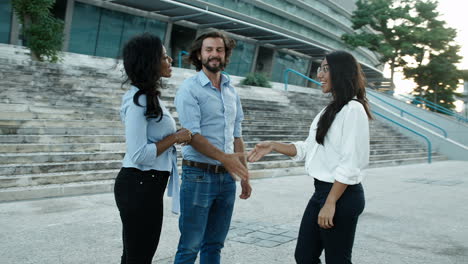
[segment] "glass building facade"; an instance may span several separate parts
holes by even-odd
[[[149,32],[159,36],[163,41],[165,35],[166,27],[166,23],[152,19],[146,18],[102,8],[78,2],[75,3],[70,33],[70,42],[68,51],[82,54],[105,57],[114,58],[119,57],[122,46],[134,35],[145,32]]]
[[[9,44],[10,40],[11,23],[12,19],[12,9],[11,0],[4,0],[0,1],[0,43],[2,43]]]
[[[255,53],[255,45],[244,41],[236,40],[236,48],[234,49],[228,65],[225,70],[227,72],[230,74],[240,76],[246,76],[250,72],[252,65]]]
[[[350,10],[355,7],[353,0],[348,4],[346,9],[342,8],[345,0],[328,1],[316,0],[288,1],[280,0],[259,1],[235,0],[205,0],[192,3],[193,7],[204,8],[209,5],[212,11],[226,16],[225,10],[229,10],[229,16],[251,23],[258,23],[259,27],[271,28],[272,32],[288,34],[293,38],[309,40],[317,43],[318,52],[300,52],[308,49],[295,49],[288,46],[267,42],[276,39],[269,38],[267,33],[266,38],[254,37],[248,34],[242,34],[242,27],[235,27],[235,22],[223,28],[238,42],[225,71],[231,75],[245,76],[252,71],[261,72],[276,82],[283,82],[284,72],[288,67],[307,76],[315,77],[313,73],[315,65],[323,50],[348,49],[340,38],[342,34],[352,31]],[[174,66],[178,66],[178,55],[181,51],[188,50],[193,40],[202,29],[211,27],[206,25],[223,25],[227,22],[200,14],[194,15],[200,19],[191,21],[191,15],[176,12],[179,8],[170,9],[166,8],[158,9],[162,3],[150,1],[144,3],[140,8],[110,3],[102,4],[100,0],[74,0],[72,10],[66,9],[71,7],[69,0],[57,0],[53,16],[66,20],[67,37],[65,51],[88,55],[112,58],[120,58],[122,46],[132,37],[143,32],[150,32],[160,37],[168,46],[166,47],[174,59]],[[11,0],[2,0],[0,4],[0,43],[11,43],[10,35],[14,39],[20,35],[16,22],[12,25],[12,13]],[[359,61],[374,67],[378,61],[370,51],[357,50],[351,51]],[[306,80],[290,72],[289,83],[297,85],[307,86]],[[186,63],[181,63],[181,67],[193,67]],[[172,32],[165,32],[169,28]]]
[[[307,76],[309,75],[307,71],[309,67],[310,60],[302,57],[292,55],[287,53],[281,52],[277,52],[274,58],[273,71],[271,77],[272,81],[277,82],[283,82],[284,75],[284,71],[289,68],[299,72]],[[307,80],[293,73],[289,73],[289,84],[304,86],[306,85]]]

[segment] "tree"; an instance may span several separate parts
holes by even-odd
[[[404,73],[407,78],[412,78],[418,84],[412,93],[435,103],[450,109],[456,108],[454,106],[455,96],[462,96],[455,91],[458,88],[459,80],[463,78],[462,72],[456,68],[456,64],[463,58],[457,54],[461,47],[453,42],[457,34],[455,29],[447,27],[446,22],[438,19],[440,15],[436,10],[437,6],[437,2],[432,0],[426,1],[418,1],[415,5],[415,21],[414,30],[412,41],[417,52],[414,54],[415,63],[404,68]]]
[[[342,36],[345,42],[354,47],[364,46],[380,54],[382,63],[388,63],[390,67],[392,83],[395,69],[402,68],[406,78],[414,80],[418,85],[413,93],[448,108],[454,108],[453,102],[458,95],[456,91],[461,74],[455,65],[462,59],[458,54],[460,47],[453,42],[456,37],[456,31],[448,27],[445,22],[439,19],[440,14],[436,10],[438,4],[436,0],[357,0],[357,8],[352,17],[353,27],[357,32],[353,34],[346,34]],[[369,26],[371,30],[363,31],[365,26]]]
[[[23,36],[25,37],[26,45],[31,49],[31,55],[34,60],[57,62],[59,59],[59,52],[61,49],[63,41],[63,29],[64,23],[51,15],[50,10],[55,3],[55,0],[13,0],[12,3],[13,8],[23,26],[22,29]]]
[[[411,26],[407,26],[412,23],[413,17],[410,16],[411,4],[412,1],[404,0],[399,1],[393,0],[358,0],[356,3],[357,7],[352,16],[353,28],[356,32],[352,34],[345,34],[341,37],[347,44],[353,47],[365,47],[380,54],[380,62],[383,64],[387,63],[390,65],[392,85],[395,69],[399,67],[404,67],[407,63],[404,59],[405,55],[410,55],[414,52],[412,44],[408,37],[411,35]],[[365,30],[368,25],[374,31]]]
[[[417,86],[413,91],[414,95],[423,97],[425,99],[433,102],[446,108],[451,109],[455,108],[454,102],[455,100],[455,96],[461,97],[462,95],[456,92],[459,82],[462,77],[462,72],[456,68],[455,63],[459,62],[461,58],[458,54],[460,47],[456,45],[448,47],[446,50],[438,54],[430,54],[429,62],[426,64],[418,66],[419,67],[405,69],[405,76],[411,76],[417,84]]]

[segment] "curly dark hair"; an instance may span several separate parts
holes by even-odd
[[[329,67],[331,87],[331,91],[333,98],[332,102],[329,103],[320,118],[317,127],[316,139],[317,143],[323,145],[325,137],[337,113],[356,96],[358,101],[362,104],[369,119],[372,119],[366,95],[365,85],[366,81],[360,65],[354,57],[353,55],[345,51],[334,51],[325,56]]]
[[[129,83],[140,90],[133,96],[133,101],[136,105],[141,106],[138,100],[140,95],[146,95],[146,110],[145,114],[146,118],[159,118],[158,121],[162,120],[162,110],[158,98],[161,94],[160,90],[161,84],[160,80],[161,76],[161,63],[163,55],[163,47],[161,39],[158,37],[149,33],[143,33],[143,34],[135,36],[126,43],[123,49],[123,62],[125,71],[127,76],[125,81],[122,83]]]
[[[201,53],[201,50],[203,42],[206,38],[222,38],[225,46],[225,64],[227,65],[232,54],[232,50],[235,48],[236,44],[235,40],[229,38],[227,35],[220,31],[211,31],[198,36],[195,40],[192,45],[190,49],[190,53],[188,59],[196,68],[196,71],[200,71],[202,68],[202,61],[198,58]]]

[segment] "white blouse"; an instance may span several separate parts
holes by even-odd
[[[324,145],[318,144],[315,139],[318,121],[325,109],[322,109],[320,113],[315,117],[311,125],[308,138],[304,141],[294,142],[298,154],[291,158],[296,161],[301,161],[305,159],[305,167],[308,174],[319,180],[326,182],[333,183],[337,181],[345,184],[352,185],[360,183],[364,177],[362,171],[369,163],[370,144],[369,131],[369,121],[363,105],[357,101],[351,100],[348,104],[344,106],[340,112],[336,114],[335,118],[324,139]]]

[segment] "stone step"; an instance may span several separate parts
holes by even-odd
[[[123,159],[125,153],[122,149],[122,151],[110,151],[88,152],[44,152],[22,153],[0,153],[0,165],[14,164],[15,166],[19,166],[22,164],[35,165],[39,165],[39,167],[41,163],[55,163],[89,161],[119,160]]]
[[[404,153],[400,153],[394,154],[396,153],[387,154],[383,154],[371,155],[370,158],[370,162],[385,160],[405,159],[411,159],[416,158],[427,157],[428,153],[427,151],[418,151],[420,152]],[[438,155],[436,152],[431,153],[434,157]]]
[[[125,141],[124,135],[0,135],[0,144],[10,143],[11,144],[59,144],[66,143],[64,144],[73,143],[120,143]]]
[[[0,202],[34,199],[79,195],[89,194],[106,193],[113,191],[114,181],[110,176],[112,175],[116,176],[119,171],[112,171],[109,176],[112,179],[106,180],[91,180],[84,182],[75,182],[63,184],[52,184],[20,187],[4,188],[0,188]]]
[[[88,194],[107,193],[113,191],[114,181],[115,178],[118,173],[118,170],[110,170],[107,172],[98,172],[102,175],[102,178],[108,178],[108,180],[95,180],[56,184],[36,185],[32,186],[5,188],[0,188],[0,202],[24,200],[33,199],[79,195]],[[279,177],[297,175],[304,175],[305,171],[303,166],[295,167],[272,169],[249,171],[251,179],[273,177]],[[87,178],[83,174],[81,174],[81,178]]]
[[[100,128],[92,127],[31,127],[27,128],[15,127],[0,127],[0,134],[7,135],[39,135],[43,134],[54,135],[81,135],[85,134],[94,135],[124,135],[124,130],[120,127],[104,127]]]
[[[102,114],[86,113],[72,113],[68,114],[58,113],[43,113],[31,112],[27,111],[21,112],[9,111],[11,112],[4,111],[0,111],[0,120],[32,120],[36,119],[40,120],[44,119],[53,120],[91,120],[96,121],[100,120],[105,121],[121,121],[120,116],[117,111],[113,111],[114,113],[105,114],[101,113]]]
[[[387,160],[374,161],[370,163],[369,168],[381,167],[396,166],[412,164],[421,163],[427,163],[427,155],[426,157],[412,158],[397,159]],[[440,155],[436,155],[438,156],[433,156],[432,159],[433,162],[447,160],[447,157]]]
[[[125,151],[125,143],[85,143],[63,144],[0,144],[0,153],[24,153],[47,152],[80,152],[103,151]]]
[[[65,114],[63,115],[72,114],[90,114],[95,115],[99,118],[100,115],[106,115],[110,114],[115,115],[120,113],[120,104],[112,108],[95,107],[77,108],[69,105],[63,106],[55,106],[48,104],[44,103],[43,105],[36,105],[24,103],[18,104],[0,103],[0,112],[27,112],[49,114]]]
[[[248,164],[249,168],[249,170],[254,170],[273,169],[280,168],[297,167],[304,166],[304,162],[299,162],[293,161],[290,159],[286,160],[282,160],[264,161],[258,161],[254,163],[250,163]]]
[[[24,187],[38,186],[42,185],[55,184],[66,184],[80,182],[93,181],[115,179],[116,176],[120,168],[118,169],[96,170],[65,172],[52,173],[34,174],[22,175],[0,176],[0,190],[5,188]]]
[[[91,161],[62,162],[52,163],[21,164],[4,164],[0,165],[0,177],[5,177],[9,178],[14,177],[18,175],[41,174],[48,173],[57,173],[73,171],[83,171],[102,170],[117,169],[121,167],[121,159],[117,160]],[[8,186],[0,185],[0,187],[14,187],[14,185]]]
[[[50,120],[46,119],[38,120],[0,120],[0,127],[7,127],[30,128],[81,128],[85,127],[94,128],[108,128],[110,127],[115,128],[119,128],[123,129],[123,125],[120,121],[86,120]]]

